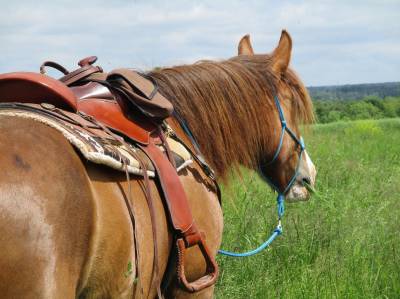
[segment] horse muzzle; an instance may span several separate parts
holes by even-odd
[[[286,201],[288,202],[307,201],[310,197],[311,193],[313,193],[314,188],[315,184],[317,171],[306,150],[305,150],[301,161],[296,179],[294,183],[291,187],[286,195]]]

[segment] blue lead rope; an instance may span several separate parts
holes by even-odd
[[[282,234],[283,230],[281,223],[281,217],[283,216],[284,212],[284,198],[283,194],[279,194],[277,198],[278,221],[278,225],[277,226],[270,237],[263,243],[260,246],[253,250],[241,253],[232,252],[223,250],[219,250],[218,253],[224,255],[232,257],[246,257],[254,255],[259,253],[269,246],[276,238],[278,236]]]

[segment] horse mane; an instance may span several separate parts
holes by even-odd
[[[289,69],[283,74],[281,80],[274,75],[270,67],[271,59],[269,55],[255,55],[249,56],[241,55],[221,62],[209,61],[200,61],[192,65],[186,65],[164,68],[152,71],[148,74],[156,81],[162,94],[173,103],[176,112],[186,123],[192,132],[206,158],[219,176],[225,178],[231,168],[238,170],[240,165],[255,169],[264,158],[263,154],[274,151],[274,127],[278,126],[277,119],[277,112],[273,98],[276,88],[279,96],[281,88],[276,84],[285,84],[293,94],[295,101],[291,103],[295,113],[295,124],[289,124],[295,128],[301,123],[310,123],[314,120],[312,104],[307,91],[295,73]],[[281,104],[286,105],[280,96]]]

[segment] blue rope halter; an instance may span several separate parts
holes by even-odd
[[[223,250],[219,250],[218,253],[224,255],[235,257],[245,257],[254,255],[260,252],[266,248],[274,241],[276,237],[282,234],[283,230],[281,223],[282,218],[284,213],[284,194],[288,191],[295,181],[299,171],[300,163],[303,153],[305,149],[305,145],[302,138],[299,139],[289,127],[288,129],[284,114],[278,98],[275,94],[274,98],[276,106],[278,111],[281,124],[281,132],[279,144],[277,149],[271,161],[265,165],[269,165],[273,163],[277,158],[281,150],[285,133],[286,131],[297,144],[300,146],[300,150],[298,163],[295,172],[285,188],[282,192],[279,189],[273,182],[260,171],[261,176],[269,183],[278,194],[277,199],[277,204],[278,224],[269,238],[257,248],[253,250],[241,253],[232,252]]]

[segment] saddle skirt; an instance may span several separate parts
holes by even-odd
[[[133,142],[125,142],[121,137],[106,131],[95,121],[83,114],[78,114],[60,110],[48,103],[36,104],[0,103],[0,116],[11,116],[34,120],[53,128],[61,133],[74,147],[78,151],[89,161],[98,164],[104,165],[116,170],[125,172],[126,171],[134,175],[144,176],[143,171],[147,172],[148,177],[153,178],[156,176],[154,166],[147,156]],[[172,138],[168,136],[166,138],[172,153],[176,167],[178,173],[193,162],[191,155],[183,145]],[[139,160],[143,161],[146,170],[142,169],[141,165]],[[160,151],[165,152],[164,147],[159,146]]]

